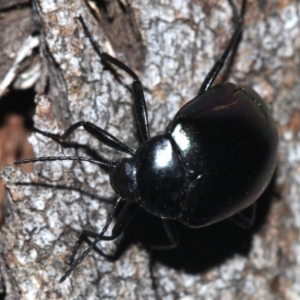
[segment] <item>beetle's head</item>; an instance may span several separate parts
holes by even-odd
[[[131,158],[125,158],[118,162],[114,162],[114,168],[111,169],[110,174],[110,183],[115,192],[123,198],[129,201],[135,201],[135,196],[137,188],[136,171],[135,161]]]

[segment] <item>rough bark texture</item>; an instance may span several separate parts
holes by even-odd
[[[252,231],[242,231],[227,221],[207,228],[192,231],[195,236],[180,227],[182,249],[165,255],[153,254],[152,266],[156,287],[152,287],[149,265],[149,252],[139,243],[131,245],[116,263],[110,263],[93,251],[63,284],[57,282],[69,266],[65,263],[82,228],[99,232],[104,225],[112,205],[103,200],[115,197],[109,185],[107,173],[92,164],[72,162],[35,163],[35,173],[26,174],[13,167],[7,167],[2,175],[7,187],[7,216],[1,237],[1,270],[3,294],[8,299],[153,299],[157,298],[166,299],[300,299],[300,255],[300,158],[299,154],[300,140],[300,78],[300,5],[298,0],[249,1],[245,18],[245,29],[229,75],[226,80],[250,85],[270,104],[279,132],[278,168],[269,193],[259,200],[258,220]],[[84,35],[82,28],[74,18],[80,13],[104,50],[126,62],[135,69],[144,85],[152,137],[161,132],[180,107],[195,96],[204,77],[230,37],[233,28],[231,7],[226,0],[194,1],[99,1],[99,7],[92,0],[88,5],[83,1],[57,1],[35,0],[32,4],[32,30],[39,31],[41,65],[39,81],[35,82],[38,93],[36,97],[37,106],[34,121],[37,128],[60,134],[73,123],[82,120],[89,121],[105,129],[134,149],[138,146],[138,135],[134,119],[130,77],[118,70],[114,72],[105,67]],[[85,151],[62,147],[52,140],[39,134],[32,134],[30,141],[37,156],[88,155]],[[81,144],[87,144],[109,160],[120,158],[116,152],[100,144],[79,128],[72,136],[71,140]],[[116,242],[99,243],[108,252],[115,250]]]

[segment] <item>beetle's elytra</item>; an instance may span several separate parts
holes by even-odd
[[[213,82],[220,71],[228,55],[236,44],[242,30],[246,0],[243,0],[240,16],[235,30],[221,57],[215,64],[202,83],[198,95],[179,110],[167,127],[164,134],[150,138],[146,105],[142,85],[137,75],[122,62],[104,53],[89,31],[80,15],[78,18],[87,36],[101,59],[120,68],[133,78],[134,103],[138,127],[143,143],[135,152],[106,131],[89,122],[82,121],[74,124],[61,136],[36,130],[45,135],[56,139],[65,140],[80,126],[106,145],[116,150],[129,154],[131,157],[110,163],[83,157],[43,157],[17,161],[16,164],[40,161],[65,160],[80,160],[98,164],[109,169],[111,186],[119,197],[100,235],[84,231],[85,236],[95,237],[94,242],[73,264],[59,282],[63,282],[96,244],[99,240],[112,240],[119,236],[130,221],[138,204],[150,213],[160,217],[170,241],[170,248],[177,246],[179,241],[173,222],[178,221],[189,227],[200,228],[233,216],[238,213],[243,218],[242,210],[255,203],[270,181],[275,168],[278,139],[276,127],[268,107],[254,90],[248,87],[240,87],[231,83],[223,83],[212,87]],[[118,217],[111,236],[106,236],[105,233],[120,203],[127,201]],[[254,220],[245,218],[239,225],[246,228]],[[73,259],[78,247],[73,250]]]
[[[227,218],[249,206],[261,195],[271,178],[275,168],[277,139],[277,131],[267,106],[253,90],[247,87],[240,88],[230,83],[225,83],[213,87],[203,94],[198,96],[185,105],[176,115],[167,128],[164,135],[157,136],[146,141],[136,152],[132,159],[124,159],[117,168],[111,171],[111,183],[116,192],[127,199],[137,203],[149,212],[162,218],[173,219],[177,220],[189,227],[202,227]]]

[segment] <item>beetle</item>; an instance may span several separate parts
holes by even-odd
[[[159,248],[172,248],[178,245],[179,239],[174,226],[175,220],[191,228],[200,228],[230,218],[244,228],[251,226],[255,216],[255,203],[270,181],[275,169],[278,140],[277,130],[268,107],[257,93],[250,87],[241,87],[231,83],[223,83],[212,86],[229,54],[236,44],[242,32],[246,1],[243,0],[237,25],[227,46],[204,80],[196,97],[182,107],[168,125],[164,133],[154,137],[150,137],[145,99],[141,82],[135,72],[122,62],[104,52],[94,39],[81,16],[77,17],[95,50],[102,60],[123,70],[133,79],[133,94],[137,124],[143,144],[135,151],[130,148],[106,131],[89,122],[81,121],[74,124],[60,136],[37,130],[47,136],[64,141],[80,126],[101,142],[109,147],[127,154],[132,157],[109,163],[101,159],[95,160],[90,158],[74,156],[40,157],[16,161],[15,164],[27,163],[40,161],[71,160],[88,161],[109,169],[110,182],[113,189],[119,196],[100,234],[94,234],[84,230],[84,235],[96,238],[59,281],[63,282],[97,244],[101,240],[114,240],[122,233],[132,218],[137,206],[160,218],[171,244]],[[118,207],[126,202],[118,216],[110,236],[105,235]],[[252,205],[251,215],[248,219],[242,211]],[[77,250],[78,245],[73,249],[72,260]]]

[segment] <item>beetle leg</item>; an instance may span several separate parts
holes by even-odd
[[[95,50],[100,57],[102,59],[107,62],[116,66],[125,72],[133,78],[133,92],[135,107],[135,112],[139,130],[143,141],[150,139],[148,120],[147,115],[147,109],[142,85],[138,77],[135,72],[122,62],[115,58],[104,52],[100,46],[95,40],[86,25],[82,17],[83,16],[78,16],[78,19],[82,25],[85,33],[88,38],[93,46]]]
[[[34,131],[51,138],[59,142],[64,146],[64,140],[68,138],[78,127],[83,126],[85,130],[101,142],[109,147],[122,152],[126,153],[130,155],[134,155],[135,153],[134,151],[112,135],[106,131],[89,122],[80,121],[72,125],[67,129],[63,135],[55,134],[40,130],[35,128]],[[59,156],[57,157],[44,157],[34,158],[30,159],[18,160],[13,163],[17,164],[21,164],[40,161],[68,160],[73,160],[88,161],[92,163],[100,164],[104,167],[111,168],[112,164],[107,162],[99,156],[97,160],[87,158],[83,157],[67,156]],[[80,147],[81,146],[75,143],[74,146]],[[68,146],[72,146],[71,142]]]
[[[243,1],[240,14],[237,25],[233,34],[228,44],[222,54],[220,58],[218,59],[209,72],[206,76],[201,86],[197,95],[199,95],[210,89],[215,79],[219,73],[223,66],[231,50],[235,47],[240,36],[242,32],[243,26],[244,13],[245,13],[246,0],[243,0]]]
[[[70,142],[71,143],[64,142],[78,127],[83,126],[85,130],[98,140],[109,147],[122,152],[132,155],[134,155],[135,152],[115,137],[99,127],[89,122],[81,121],[72,125],[61,135],[41,130],[37,128],[33,128],[33,131],[41,134],[47,137],[51,138],[59,143],[64,147],[87,148],[86,145],[79,144]],[[86,149],[89,150],[91,149]]]
[[[72,251],[72,253],[67,262],[70,266],[74,261],[74,259],[80,246],[83,243],[81,242],[85,242],[89,245],[93,244],[90,238],[96,238],[98,234],[99,233],[95,232],[84,230],[81,234]],[[111,262],[113,262],[117,261],[124,252],[124,248],[118,246],[114,253],[107,254],[101,249],[97,246],[95,246],[94,249],[97,253],[106,259]],[[112,237],[111,239],[117,238],[117,235],[116,237]],[[106,236],[107,239],[111,236]]]
[[[136,203],[131,202],[127,202],[121,211],[112,230],[112,235],[108,236],[105,235],[101,237],[100,241],[110,241],[116,239],[124,230],[127,226],[131,220],[135,212],[137,207]],[[79,248],[83,241],[84,241],[91,245],[93,243],[88,238],[97,238],[99,234],[95,232],[87,230],[83,230],[78,240],[75,244],[73,248],[72,253],[68,261],[68,264],[72,264]],[[112,261],[117,260],[120,255],[118,250],[113,254],[107,254],[97,247],[94,247],[97,252],[102,256]]]
[[[167,250],[172,249],[177,247],[179,243],[179,239],[178,234],[173,221],[168,219],[161,219],[163,226],[166,232],[171,243],[167,245],[165,245],[151,246],[151,249],[156,250]]]
[[[120,198],[118,198],[114,205],[112,212],[111,212],[105,225],[102,230],[95,239],[90,245],[82,254],[71,266],[64,275],[60,278],[59,283],[62,283],[76,268],[90,252],[103,237],[108,228],[112,221],[117,209],[122,201],[123,200],[120,196]]]
[[[110,162],[106,159],[104,158],[100,155],[94,150],[87,145],[74,142],[66,141],[62,140],[61,135],[51,133],[51,132],[44,131],[34,127],[32,131],[43,135],[52,139],[62,146],[63,148],[67,148],[82,149],[92,157],[99,161],[109,164]]]
[[[98,140],[109,147],[122,152],[132,155],[134,155],[135,152],[112,135],[108,133],[108,132],[93,124],[89,122],[88,122],[81,121],[74,124],[68,129],[65,132],[61,137],[62,141],[68,138],[77,128],[81,126],[89,133]]]
[[[240,212],[239,212],[230,218],[230,220],[244,229],[248,229],[248,228],[252,227],[255,220],[256,214],[256,203],[253,203],[251,206]]]
[[[83,242],[88,242],[86,243],[91,244],[91,240],[90,242],[89,238],[96,238],[98,234],[98,232],[95,232],[87,230],[83,230],[74,246],[72,250],[72,253],[69,258],[67,263],[70,265],[74,262],[74,259],[77,253],[79,248]],[[101,249],[96,246],[93,248],[102,256],[110,260],[110,255],[104,253]]]
[[[122,152],[132,155],[134,155],[135,152],[112,135],[108,133],[108,132],[93,124],[89,122],[81,121],[72,125],[61,135],[54,134],[36,129],[34,131],[38,132],[55,140],[65,141],[77,128],[81,126],[89,133],[98,140],[109,147]]]

